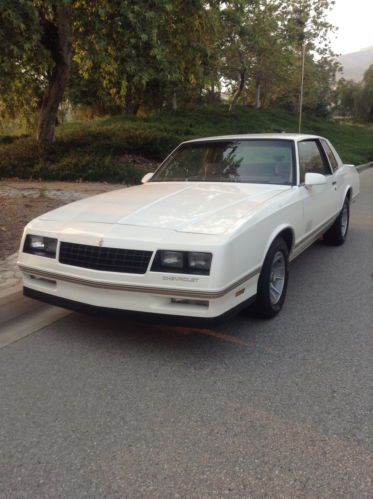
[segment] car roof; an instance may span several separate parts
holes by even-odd
[[[261,133],[259,134],[243,134],[227,135],[207,137],[190,140],[183,142],[184,143],[202,142],[207,141],[228,140],[261,139],[286,140],[290,140],[297,141],[308,139],[315,139],[324,138],[316,135],[305,134],[291,133]]]

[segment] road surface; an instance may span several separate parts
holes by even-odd
[[[349,236],[345,246],[337,248],[317,243],[292,263],[287,300],[282,313],[271,321],[263,322],[242,314],[215,330],[178,329],[107,320],[76,314],[71,314],[0,349],[0,498],[102,498],[315,497],[372,497],[372,428],[373,220],[373,168],[361,174],[362,193],[353,207]]]

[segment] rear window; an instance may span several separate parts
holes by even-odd
[[[324,140],[321,140],[322,144],[327,156],[330,163],[333,169],[334,170],[338,169],[338,163],[328,143]]]

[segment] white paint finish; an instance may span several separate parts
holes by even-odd
[[[41,216],[40,220],[62,221],[76,223],[101,223],[127,225],[209,234],[222,234],[247,217],[249,213],[279,193],[289,190],[290,186],[250,184],[216,183],[204,182],[150,182],[143,186],[137,186],[89,198],[60,208]]]
[[[305,182],[304,182],[306,187],[311,187],[317,185],[323,185],[327,182],[326,181],[325,175],[324,175],[317,173],[306,173],[305,176]]]
[[[333,184],[334,180],[334,175],[330,175],[326,177],[326,183],[322,185],[316,185],[309,187],[300,187],[303,199],[304,221],[303,220],[304,225],[302,237],[306,236],[313,231],[322,225],[328,218],[327,214],[329,214],[329,218],[340,210],[339,205],[342,207],[343,201],[338,199],[335,187]]]
[[[66,282],[61,280],[57,282],[57,286],[53,289],[43,285],[42,281],[31,281],[26,275],[25,282],[26,286],[41,292],[47,293],[51,295],[95,306],[129,310],[130,311],[144,312],[168,315],[180,315],[190,317],[210,318],[218,316],[228,311],[235,306],[249,298],[256,293],[258,275],[250,279],[238,289],[245,288],[245,292],[237,298],[235,295],[236,290],[233,290],[221,297],[209,299],[209,307],[204,307],[192,305],[184,305],[171,303],[171,297],[180,297],[176,291],[173,295],[162,295],[154,293],[142,293],[109,289],[103,290],[99,288]],[[206,300],[202,296],[200,300]]]
[[[259,139],[263,139],[272,140],[270,139],[279,140],[287,140],[296,141],[308,139],[313,138],[320,138],[319,136],[306,134],[288,133],[261,133],[259,134],[238,134],[232,135],[216,136],[191,140],[183,142],[184,143],[211,141],[222,140],[240,140],[249,139],[254,140]]]
[[[338,155],[339,169],[327,178],[325,184],[306,187],[301,185],[290,186],[210,182],[148,182],[144,185],[120,190],[86,199],[55,210],[31,222],[24,232],[56,237],[60,240],[97,246],[101,238],[105,247],[147,250],[154,252],[159,249],[211,252],[213,256],[210,276],[194,276],[186,281],[178,275],[149,271],[142,275],[98,271],[59,264],[57,260],[20,253],[19,262],[25,266],[67,276],[116,285],[194,292],[217,293],[239,282],[262,265],[269,246],[283,229],[291,230],[296,248],[290,256],[291,260],[305,249],[332,218],[339,214],[347,191],[351,188],[355,197],[359,191],[359,176],[354,167],[343,165]],[[236,298],[234,289],[223,297],[213,299],[208,309],[171,304],[169,298],[157,294],[94,288],[60,280],[53,289],[26,277],[27,287],[88,304],[139,311],[153,311],[190,316],[213,317],[221,314],[256,294],[258,275],[239,285],[237,289],[245,288],[245,292]],[[315,136],[279,134],[235,136],[229,138],[273,138],[297,141]],[[297,147],[295,143],[296,160],[298,165]]]

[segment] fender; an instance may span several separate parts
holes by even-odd
[[[274,229],[270,235],[270,236],[265,247],[264,254],[262,262],[262,266],[263,264],[266,256],[270,247],[274,241],[282,232],[286,230],[290,230],[291,232],[292,238],[291,245],[289,249],[289,255],[292,251],[294,246],[295,236],[295,234],[293,228],[288,224],[284,223]]]
[[[351,191],[350,201],[351,199],[352,201],[353,195],[353,189],[351,185],[347,185],[344,191],[343,199],[343,203],[345,199],[348,195],[349,191]]]

